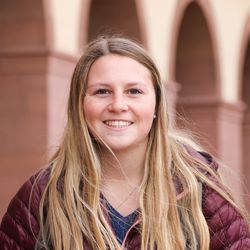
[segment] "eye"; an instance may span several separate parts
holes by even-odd
[[[108,89],[100,88],[102,89],[98,89],[93,93],[96,95],[107,95],[111,93],[112,92]]]
[[[134,88],[132,88],[127,91],[129,94],[135,95],[142,94],[142,91],[140,89]]]

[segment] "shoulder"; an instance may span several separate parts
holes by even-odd
[[[247,222],[242,216],[238,210],[227,200],[223,197],[215,190],[210,187],[205,183],[203,183],[202,196],[202,207],[203,213],[208,225],[210,232],[210,249],[217,250],[221,250],[228,249],[232,250],[241,249],[250,249],[250,242],[249,227]],[[218,161],[211,155],[206,152],[200,152],[190,147],[186,147],[187,152],[196,159],[205,163],[215,171],[217,171],[219,167]],[[216,182],[219,180],[213,180]]]
[[[207,222],[210,231],[211,241],[211,249],[246,249],[250,249],[250,241],[249,230],[247,222],[232,204],[211,188],[205,185],[204,184],[203,193],[203,201],[202,203],[203,213]]]
[[[210,233],[210,249],[217,250],[221,250],[228,249],[232,250],[241,249],[250,249],[250,242],[249,227],[248,223],[235,206],[223,197],[215,190],[210,187],[205,183],[203,183],[202,196],[202,207],[203,213],[208,225]],[[200,161],[205,161],[213,170],[217,171],[219,166],[218,162],[216,161],[214,157],[209,154],[205,152],[197,152],[192,152],[194,157],[198,157]],[[216,182],[219,180],[213,180]]]
[[[50,167],[45,167],[29,178],[20,188],[17,193],[13,198],[10,203],[6,212],[2,220],[0,228],[0,242],[1,249],[33,249],[35,242],[35,236],[38,235],[39,229],[39,221],[38,217],[40,201],[44,190],[47,184],[49,177],[51,169]]]

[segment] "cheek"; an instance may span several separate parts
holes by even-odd
[[[96,117],[97,117],[100,112],[99,110],[100,110],[98,106],[98,103],[95,102],[95,104],[92,100],[88,100],[87,97],[85,101],[84,99],[83,108],[84,116],[86,119],[86,120],[91,122],[91,120],[92,120]]]
[[[143,105],[141,105],[140,110],[141,116],[145,118],[146,119],[151,120],[153,117],[155,113],[156,105],[155,99],[153,98],[151,99],[147,99],[149,100],[145,101]]]
[[[146,134],[150,129],[151,129],[154,118],[153,118],[155,111],[155,106],[151,105],[153,106],[146,105],[143,107],[144,108],[140,110],[141,124],[142,127]]]

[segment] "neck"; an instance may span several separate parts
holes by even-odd
[[[137,145],[128,149],[118,151],[114,151],[115,156],[111,154],[107,149],[102,152],[101,159],[103,171],[103,178],[107,179],[111,179],[119,181],[128,181],[134,185],[140,185],[143,175],[144,167],[144,163],[146,151],[147,143],[142,143],[144,144]]]
[[[144,165],[147,143],[144,143],[128,149],[126,150],[114,151],[115,156],[111,154],[108,150],[104,149],[101,150],[102,175],[102,179],[101,190],[105,197],[113,207],[117,210],[125,217],[139,207],[139,199],[140,185],[142,181],[144,169]]]

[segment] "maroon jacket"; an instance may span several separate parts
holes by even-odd
[[[3,218],[0,228],[0,249],[3,250],[30,250],[34,249],[36,238],[39,232],[38,213],[41,196],[49,178],[50,170],[48,167],[43,173],[37,184],[33,186],[36,175],[32,176],[27,182],[25,182],[11,202],[6,213]],[[203,184],[202,195],[202,204],[203,212],[209,227],[211,237],[210,250],[245,250],[250,249],[250,239],[247,224],[233,207],[215,191]],[[140,250],[140,236],[136,228],[138,225],[139,221],[131,227],[124,241],[124,249],[131,250]],[[198,157],[205,157],[209,162],[213,168],[217,168],[217,164],[212,159],[209,155],[203,154],[203,156],[199,155]],[[86,241],[84,244],[84,250],[91,250]],[[29,198],[32,192],[31,201],[29,204]]]

